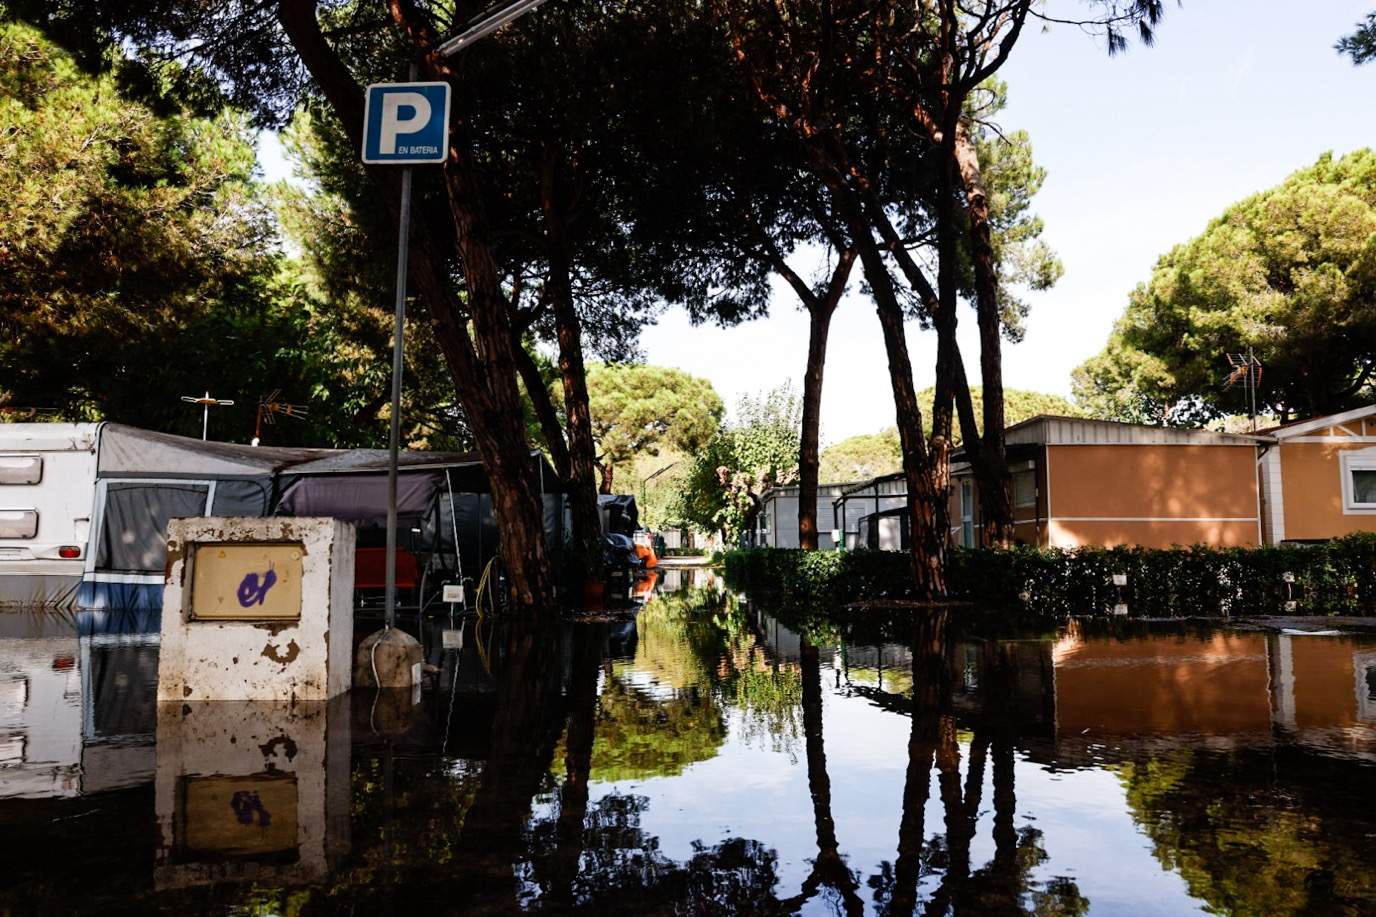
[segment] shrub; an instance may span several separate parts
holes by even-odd
[[[1357,534],[1321,544],[1252,548],[1059,548],[953,549],[948,554],[948,586],[952,597],[989,607],[1019,609],[1056,616],[1110,614],[1121,601],[1134,616],[1218,616],[1248,614],[1366,614],[1376,603],[1376,534]],[[724,560],[727,580],[733,587],[766,593],[779,602],[797,606],[830,606],[910,595],[912,580],[907,552],[809,552],[791,549],[758,548],[728,552]],[[1126,574],[1126,586],[1114,586],[1113,574]],[[1293,583],[1286,584],[1283,574],[1293,573]]]

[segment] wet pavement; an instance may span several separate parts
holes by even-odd
[[[434,681],[421,698],[361,691],[324,705],[156,704],[157,638],[112,618],[95,627],[68,612],[0,612],[0,914],[123,913],[290,915],[403,913],[802,914],[1292,914],[1376,913],[1376,805],[1376,635],[1232,630],[1182,625],[1052,626],[1003,632],[952,611],[901,631],[791,619],[724,590],[706,570],[671,570],[639,611],[536,630],[466,623],[462,650],[443,649],[440,620],[423,629]]]

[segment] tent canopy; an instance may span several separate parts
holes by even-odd
[[[361,528],[374,527],[385,523],[388,507],[388,475],[374,473],[368,474],[305,475],[296,476],[285,486],[275,514],[286,516],[330,516],[346,520]],[[405,524],[414,524],[434,514],[436,500],[445,487],[444,470],[407,471],[398,475],[397,498],[398,520]]]
[[[154,576],[164,570],[167,520],[193,516],[333,516],[355,524],[362,544],[378,541],[386,525],[388,451],[373,449],[308,449],[261,447],[205,441],[108,423],[100,433],[97,465],[100,500],[92,543],[95,574]],[[460,549],[470,570],[487,561],[496,550],[497,540],[488,477],[477,453],[404,452],[399,456],[398,513],[408,548],[451,553]],[[563,539],[563,483],[539,452],[530,453],[542,491],[545,530],[555,551]]]
[[[326,456],[335,450],[262,447],[205,441],[107,422],[101,433],[97,466],[97,477],[175,477],[185,479],[205,479],[263,477],[271,476],[290,466]]]
[[[201,440],[107,422],[101,434],[97,470],[98,477],[173,477],[185,480],[205,480],[345,474],[385,474],[388,468],[388,450],[379,449],[346,449],[261,447]],[[473,452],[405,452],[399,454],[398,467],[405,471],[449,471],[453,488],[457,491],[486,493],[491,491],[479,453]],[[532,450],[531,457],[540,480],[541,493],[559,493],[565,488],[543,454]]]

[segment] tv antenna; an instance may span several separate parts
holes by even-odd
[[[254,436],[252,442],[252,446],[258,446],[260,442],[262,427],[265,423],[269,425],[275,424],[275,416],[280,415],[296,419],[301,419],[309,412],[306,406],[279,401],[280,388],[267,395],[261,398],[257,406]]]
[[[1226,385],[1230,387],[1236,384],[1242,384],[1247,397],[1247,403],[1252,433],[1256,432],[1257,422],[1256,398],[1263,371],[1262,364],[1255,357],[1251,346],[1246,353],[1228,353],[1227,360],[1232,368],[1226,379]]]
[[[235,401],[227,399],[214,399],[207,390],[203,396],[181,396],[181,401],[201,405],[203,409],[203,430],[202,437],[203,441],[207,440],[209,406],[233,406]]]

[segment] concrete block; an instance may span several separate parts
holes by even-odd
[[[168,570],[164,591],[158,688],[158,701],[251,700],[291,702],[327,699],[350,689],[355,537],[352,525],[330,518],[207,518],[172,519],[168,532]]]

